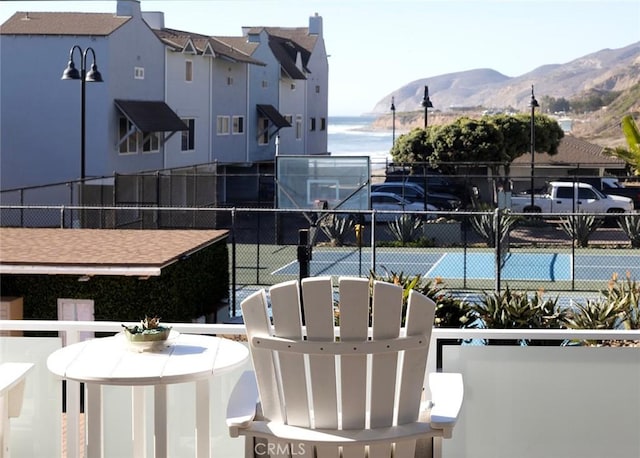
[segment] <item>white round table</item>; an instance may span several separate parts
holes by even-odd
[[[196,382],[196,454],[198,458],[210,456],[210,412],[209,379],[213,376],[237,368],[248,359],[248,348],[241,343],[222,338],[201,335],[181,334],[170,338],[166,346],[150,351],[139,351],[128,342],[122,333],[112,337],[92,339],[64,347],[51,354],[46,363],[50,371],[61,378],[85,383],[87,391],[86,411],[87,419],[87,458],[103,457],[101,385],[133,386],[133,436],[134,456],[146,456],[146,445],[144,440],[136,440],[137,436],[144,439],[144,386],[154,385],[154,415],[155,457],[167,457],[167,400],[166,385],[175,383]]]

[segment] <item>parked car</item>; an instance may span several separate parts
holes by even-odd
[[[371,192],[388,192],[396,194],[412,202],[417,202],[424,203],[425,200],[423,187],[415,183],[407,182],[386,182],[371,185]],[[427,196],[427,203],[446,211],[454,211],[462,208],[462,200],[453,194],[428,191]]]
[[[416,167],[412,172],[410,168],[404,168],[391,165],[386,172],[385,183],[413,183],[419,185],[424,189],[426,187],[428,192],[452,194],[462,201],[464,205],[471,203],[474,193],[474,189],[467,183],[463,184],[457,179],[444,175],[437,171],[429,169],[425,177],[422,167]]]
[[[589,212],[594,213],[618,213],[629,212],[633,210],[633,203],[630,198],[621,196],[604,194],[589,184],[557,181],[548,183],[546,193],[533,195],[533,207],[531,203],[531,195],[515,195],[511,197],[511,209],[516,212],[555,213]]]
[[[376,222],[386,222],[393,221],[401,215],[387,212],[391,211],[402,211],[410,213],[424,211],[425,209],[423,202],[412,202],[394,193],[382,192],[371,192],[370,197],[371,205],[371,209],[379,212],[376,216]],[[437,207],[427,204],[426,211],[438,211]],[[366,213],[365,220],[371,222],[371,215]],[[426,218],[435,220],[436,214],[431,214]]]
[[[558,181],[577,181],[590,184],[591,185],[598,190],[608,195],[616,195],[631,198],[634,204],[634,209],[640,209],[640,187],[625,187],[623,183],[621,183],[617,177],[604,177],[595,176],[591,177],[577,177],[575,180],[564,178]]]

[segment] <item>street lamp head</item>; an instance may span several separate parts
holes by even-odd
[[[390,110],[393,112],[397,111],[396,110],[396,109],[394,101],[394,97],[392,95]]]
[[[534,87],[532,84],[530,105],[531,108],[535,108],[539,107],[539,104],[535,98],[534,93]]]
[[[61,79],[64,80],[77,80],[81,79],[80,72],[75,67],[75,65],[73,59],[70,59],[66,68],[64,71]]]
[[[89,71],[86,75],[85,80],[87,82],[103,82],[102,76],[101,75],[97,68],[97,66],[94,62],[91,66],[90,70]]]
[[[424,94],[422,102],[422,107],[427,108],[433,108],[433,105],[431,101],[430,102],[428,86],[426,84],[424,87]]]

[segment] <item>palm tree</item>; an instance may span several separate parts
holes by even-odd
[[[621,126],[629,147],[628,149],[620,147],[614,148],[606,148],[603,152],[608,155],[619,158],[627,163],[632,168],[635,175],[640,175],[640,131],[633,118],[631,115],[625,115],[622,119]]]

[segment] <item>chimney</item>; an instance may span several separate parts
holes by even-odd
[[[143,19],[148,25],[151,29],[157,30],[161,30],[165,28],[164,17],[164,12],[158,11],[154,11],[146,12],[145,10],[142,14]]]
[[[117,0],[117,7],[116,16],[127,16],[141,18],[141,9],[139,0]]]
[[[323,34],[323,23],[322,18],[317,12],[309,18],[309,35],[317,35],[322,38]]]

